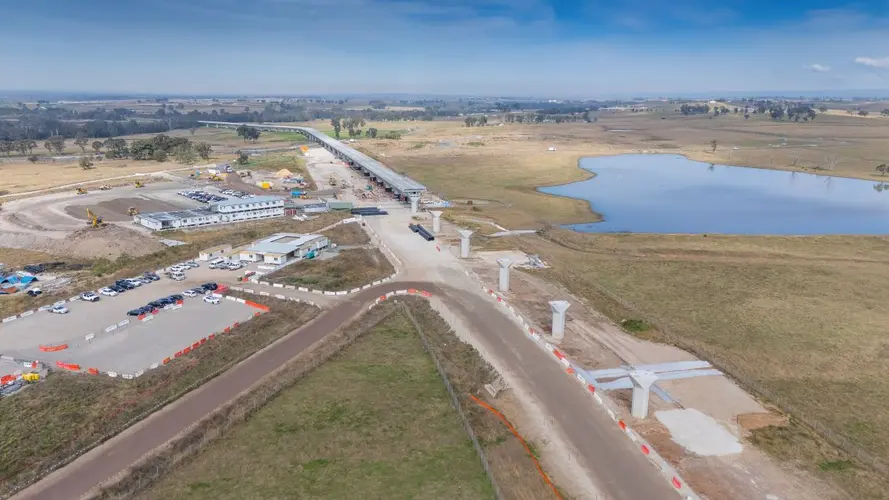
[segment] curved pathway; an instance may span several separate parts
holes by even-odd
[[[538,347],[520,332],[517,326],[492,303],[469,290],[460,290],[427,282],[405,282],[387,283],[358,293],[326,310],[314,320],[93,450],[14,497],[20,499],[66,500],[83,496],[96,486],[123,472],[146,454],[169,441],[208,414],[255,384],[329,333],[353,321],[380,295],[390,291],[412,288],[429,291],[452,312],[466,319],[487,349],[510,366],[517,378],[538,397],[542,409],[552,423],[564,433],[573,446],[571,453],[581,466],[591,472],[600,491],[589,495],[617,499],[661,499],[676,498],[676,494],[602,411],[595,408],[588,394]]]

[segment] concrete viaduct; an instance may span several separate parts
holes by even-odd
[[[317,143],[332,153],[339,159],[347,163],[353,168],[360,171],[389,191],[393,192],[400,200],[410,200],[412,213],[417,213],[420,195],[426,191],[426,187],[410,178],[397,173],[378,161],[313,128],[281,125],[208,121],[198,121],[207,127],[235,129],[243,124],[263,131],[280,132],[293,132],[301,134],[311,141]]]

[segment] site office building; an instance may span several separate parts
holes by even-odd
[[[154,230],[180,229],[252,220],[264,219],[284,216],[284,198],[276,196],[257,196],[250,198],[242,199],[234,198],[211,203],[208,209],[201,209],[140,214],[134,217],[134,221],[144,226]]]

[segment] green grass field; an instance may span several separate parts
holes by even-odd
[[[461,424],[439,376],[414,329],[404,314],[394,314],[293,386],[285,390],[251,418],[179,468],[138,499],[235,499],[258,498],[390,499],[475,499],[493,498],[492,488]]]
[[[307,287],[330,291],[348,290],[389,276],[394,272],[394,268],[378,249],[357,248],[342,250],[333,258],[305,260],[285,267],[264,277],[268,282]]]

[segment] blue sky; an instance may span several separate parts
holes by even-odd
[[[194,0],[8,0],[2,8],[4,20],[0,33],[0,89],[144,92],[277,94],[385,92],[589,97],[648,93],[667,94],[713,91],[886,89],[889,95],[889,0],[842,3],[820,0],[728,0],[720,3],[700,0],[588,0],[584,1],[532,0]]]

